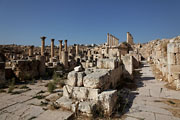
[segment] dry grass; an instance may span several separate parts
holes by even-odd
[[[172,107],[173,108],[164,108],[170,112],[176,117],[180,118],[180,99],[166,99],[162,101],[164,103]]]
[[[151,64],[151,66],[153,74],[154,75],[156,80],[160,80],[163,81],[168,82],[168,79],[162,75],[162,72],[160,70],[156,68],[154,64]],[[166,85],[165,83],[165,87],[172,90],[176,90],[176,86],[172,85],[174,84],[167,83]]]

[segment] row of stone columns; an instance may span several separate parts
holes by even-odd
[[[46,37],[42,36],[44,37],[41,37],[41,45],[42,43],[41,48],[41,56],[44,56],[45,48],[45,41]],[[54,40],[56,39],[51,39],[51,58],[55,57],[54,56]],[[62,53],[61,55],[62,49],[62,44],[63,40],[59,40],[59,57],[60,55],[59,59],[61,59]],[[67,40],[65,40],[65,51],[68,51],[67,46]]]
[[[111,34],[107,33],[107,45],[111,47],[114,46],[118,46],[119,42],[119,39],[114,36]]]
[[[62,46],[63,40],[59,40],[59,60],[62,61],[63,64],[66,69],[68,66],[68,51],[67,44],[67,40],[63,41],[65,42],[64,46],[64,52],[62,48],[63,48]],[[41,44],[42,42],[41,51],[41,56],[44,56],[45,50],[45,41],[46,37],[41,37]],[[51,60],[54,56],[54,40],[56,39],[51,39]]]

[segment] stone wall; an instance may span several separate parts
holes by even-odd
[[[0,88],[4,85],[6,81],[5,80],[5,63],[4,62],[0,62]]]
[[[167,54],[167,58],[168,74],[168,82],[171,83],[173,82],[176,86],[177,89],[180,89],[180,38],[179,41],[171,40],[167,47],[168,52]]]
[[[179,78],[180,70],[180,36],[170,39],[155,40],[148,43],[141,46],[143,46],[140,50],[140,52],[143,56],[145,58],[151,63],[155,65],[155,68],[159,70],[162,74],[163,79],[168,81],[169,84],[171,84],[176,87],[177,90],[180,89],[180,80],[179,82],[180,76]]]

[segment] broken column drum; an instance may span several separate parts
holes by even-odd
[[[30,46],[29,49],[29,56],[32,57],[33,55],[33,50],[34,46]]]

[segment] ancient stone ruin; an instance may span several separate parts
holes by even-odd
[[[180,81],[179,83],[180,77],[180,67],[179,58],[180,50],[179,52],[180,46],[179,47],[180,42],[180,38],[179,36],[171,39],[155,40],[143,45],[141,45],[142,47],[138,49],[142,52],[142,54],[148,61],[153,63],[158,70],[162,73],[162,78],[161,76],[160,80],[164,80],[166,81],[173,86],[175,86],[178,91],[180,88]]]
[[[40,101],[35,101],[33,104],[40,102],[40,104],[37,109],[43,113],[36,115],[37,119],[44,119],[46,110],[48,115],[51,113],[54,115],[50,109],[61,109],[61,113],[68,113],[68,115],[61,114],[63,119],[65,115],[69,120],[71,117],[84,116],[93,117],[103,115],[103,117],[111,117],[117,114],[125,114],[126,105],[131,106],[136,95],[130,90],[145,86],[142,82],[140,78],[143,80],[139,71],[145,67],[145,61],[146,59],[153,69],[154,74],[158,73],[159,76],[155,75],[156,79],[167,82],[169,86],[174,87],[176,91],[180,89],[180,36],[170,39],[156,40],[142,44],[135,44],[133,40],[133,36],[127,31],[127,38],[126,42],[120,41],[117,37],[107,32],[107,42],[100,45],[84,45],[76,44],[68,46],[68,40],[57,40],[60,42],[56,47],[55,43],[56,39],[50,39],[51,43],[49,46],[45,44],[49,38],[44,36],[40,37],[41,46],[36,46],[32,45],[28,46],[16,45],[0,45],[0,87],[6,89],[7,93],[26,95],[26,93],[22,93],[18,91],[12,92],[10,88],[19,90],[18,85],[16,87],[12,87],[12,83],[25,84],[29,85],[31,88],[26,91],[27,94],[21,103],[31,100],[38,99],[43,99]],[[148,87],[148,94],[151,101],[151,95],[157,92],[152,93]],[[145,75],[144,79],[153,79],[150,77]],[[9,106],[0,108],[5,111]],[[36,86],[36,84],[40,85],[37,88],[32,86]],[[13,103],[12,106],[20,103]],[[23,86],[22,90],[27,87]],[[146,73],[148,71],[142,71]],[[32,90],[34,92],[28,92]],[[31,95],[30,99],[28,95]]]

